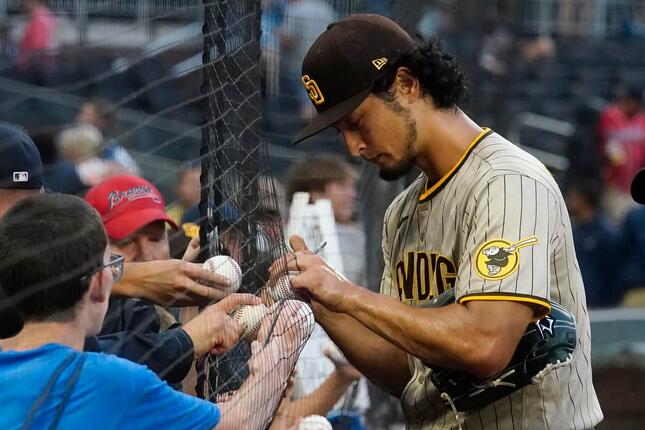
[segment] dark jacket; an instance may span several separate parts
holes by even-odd
[[[176,323],[166,331],[159,333],[159,318],[154,306],[149,302],[137,299],[115,298],[110,301],[103,327],[98,336],[86,338],[84,350],[94,352],[102,352],[116,355],[122,358],[145,365],[163,379],[172,385],[181,382],[187,374],[191,367],[194,353],[192,340]]]

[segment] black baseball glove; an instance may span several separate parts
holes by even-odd
[[[428,365],[433,369],[431,377],[433,384],[440,390],[442,399],[447,407],[459,412],[482,408],[532,382],[533,378],[540,373],[569,360],[575,349],[576,341],[576,326],[574,316],[557,303],[551,302],[551,311],[546,317],[529,324],[508,366],[496,375],[484,380],[478,379],[463,371]],[[423,307],[438,307],[454,303],[454,291],[450,289],[430,302]]]

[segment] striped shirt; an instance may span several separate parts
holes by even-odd
[[[568,363],[541,376],[539,380],[482,409],[459,414],[464,429],[590,429],[604,418],[592,384],[590,355],[591,343],[590,328],[582,280],[575,254],[569,217],[559,187],[541,162],[486,128],[472,143],[456,165],[442,178],[431,186],[423,174],[395,199],[386,212],[382,245],[385,262],[381,293],[395,297],[412,306],[423,304],[449,288],[454,288],[458,303],[474,300],[509,300],[531,304],[538,317],[550,312],[549,300],[560,303],[575,316],[578,330],[576,351]],[[400,399],[409,429],[459,429],[455,415],[442,404],[438,390],[430,381],[431,370],[415,357],[408,356],[412,376]]]

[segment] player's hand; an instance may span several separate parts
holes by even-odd
[[[358,287],[333,268],[328,262],[318,255],[313,255],[300,236],[295,235],[290,237],[290,244],[295,253],[287,255],[273,263],[270,269],[272,277],[276,277],[285,270],[296,272],[300,272],[300,274],[291,278],[291,284],[294,289],[334,312],[345,312],[344,306],[345,302],[344,298]]]
[[[194,351],[195,357],[199,357],[209,352],[216,355],[224,353],[234,345],[238,340],[243,331],[243,327],[229,316],[229,312],[238,306],[247,305],[258,305],[260,301],[258,297],[248,294],[231,294],[218,303],[209,306],[182,327],[185,332],[190,336],[194,346]]]
[[[223,290],[227,288],[229,284],[228,278],[215,274],[203,269],[201,264],[176,259],[145,262],[126,263],[123,278],[115,287],[113,294],[146,299],[156,304],[164,306],[188,306],[205,305],[211,302],[223,299],[226,295]]]

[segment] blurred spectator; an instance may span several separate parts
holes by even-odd
[[[512,120],[510,89],[531,85],[530,80],[539,75],[539,71],[546,67],[556,55],[556,49],[553,40],[547,35],[524,34],[507,25],[495,25],[483,39],[481,51],[478,61],[481,72],[480,92],[485,90],[486,96],[482,98],[483,104],[479,107],[482,119],[494,129],[503,132]]]
[[[559,32],[568,35],[576,35],[588,33],[584,28],[593,25],[596,11],[596,6],[592,0],[561,0],[557,3],[558,9]],[[607,7],[601,5],[598,7]]]
[[[266,252],[272,252],[271,247],[282,243],[283,239],[283,228],[284,224],[288,218],[288,209],[286,203],[285,189],[283,184],[278,180],[270,176],[263,176],[259,182],[259,190],[260,202],[257,217],[258,223],[265,238],[265,243],[258,243],[258,248]]]
[[[52,59],[46,57],[45,51],[53,47],[56,25],[54,17],[46,6],[44,1],[38,0],[22,0],[22,4],[29,17],[24,33],[20,41],[18,59],[18,66],[23,70],[35,68],[47,70],[47,66],[51,66]]]
[[[599,151],[604,161],[604,172],[607,184],[603,205],[606,212],[616,224],[621,224],[626,214],[634,205],[629,192],[632,179],[638,170],[645,165],[645,115],[642,110],[642,90],[638,88],[627,88],[620,94],[615,102],[607,107],[601,114],[597,128]]]
[[[632,209],[627,215],[620,236],[621,244],[624,248],[625,258],[622,272],[622,277],[626,291],[623,304],[626,306],[632,306],[645,307],[645,268],[643,264],[645,261],[645,205],[645,171],[645,167],[640,169],[633,179],[631,186],[631,194],[635,202],[639,203],[642,206]]]
[[[308,192],[311,204],[320,199],[330,199],[335,218],[344,275],[351,281],[362,285],[366,285],[365,236],[361,226],[355,221],[356,188],[357,174],[353,166],[341,158],[331,157],[319,157],[295,164],[287,173],[287,194],[289,201],[295,192]],[[312,335],[301,353],[297,369],[296,397],[302,397],[314,391],[334,369],[333,363],[319,359],[323,350],[332,343],[322,328],[317,323]],[[362,377],[336,405],[330,413],[342,421],[344,417],[358,416],[362,419],[370,404],[366,381]]]
[[[103,134],[105,140],[104,145],[99,155],[102,159],[115,162],[132,175],[138,175],[140,170],[136,162],[124,147],[119,144],[115,138],[114,133],[114,114],[116,107],[105,100],[97,98],[89,100],[83,105],[76,118],[77,122],[94,126]]]
[[[445,38],[446,33],[453,30],[454,22],[454,5],[452,0],[440,0],[431,4],[427,4],[422,7],[419,21],[417,27],[418,32],[426,38],[440,37]]]
[[[184,215],[188,210],[198,205],[201,199],[201,185],[200,181],[201,167],[198,163],[187,167],[182,172],[178,183],[175,190],[176,201],[169,205],[168,210],[169,215],[175,222],[178,225],[182,224]]]
[[[295,192],[307,192],[310,196],[310,203],[314,203],[321,198],[330,200],[334,214],[339,242],[340,251],[342,255],[344,274],[348,279],[361,285],[366,285],[365,263],[365,236],[361,225],[356,222],[356,207],[357,195],[356,184],[358,177],[357,173],[353,166],[341,158],[320,156],[294,165],[287,174],[287,194],[289,201]]]
[[[590,308],[595,307],[607,307],[616,305],[621,297],[620,282],[616,274],[620,271],[616,269],[620,263],[617,255],[618,251],[618,236],[615,227],[598,211],[601,193],[599,184],[586,180],[580,180],[570,184],[567,193],[567,207],[571,215],[572,227],[575,249],[583,280],[587,299],[587,304]],[[625,249],[621,244],[621,255],[625,255]]]
[[[598,183],[603,183],[602,166],[602,160],[596,148],[596,126],[600,112],[590,101],[586,101],[576,106],[575,117],[575,129],[574,133],[568,140],[566,147],[566,155],[570,163],[569,169],[566,174],[570,178],[585,178]]]
[[[291,87],[288,93],[297,99],[300,115],[304,118],[310,117],[315,111],[308,97],[307,92],[303,90],[300,73],[302,62],[309,48],[319,35],[326,29],[328,24],[337,18],[334,10],[326,0],[289,0],[285,8],[283,25],[280,32],[281,36],[281,48],[282,74],[285,78],[283,82]]]
[[[101,214],[108,235],[110,248],[113,253],[123,255],[127,263],[170,259],[170,253],[166,223],[176,230],[178,226],[165,211],[163,197],[156,187],[144,179],[133,176],[121,175],[112,177],[98,184],[88,191],[85,199]],[[158,332],[171,326],[176,322],[167,310],[161,307],[154,308],[150,302],[141,300],[114,298],[110,302],[101,335],[127,330],[146,332]]]
[[[626,215],[620,234],[620,238],[621,250],[620,254],[623,261],[621,273],[624,286],[626,290],[638,288],[645,288],[645,206],[640,206],[632,209]]]
[[[91,125],[83,124],[64,129],[57,138],[57,146],[60,158],[72,162],[74,165],[79,178],[86,187],[90,187],[95,185],[109,177],[124,173],[124,168],[120,165],[113,161],[100,159],[99,155],[103,147],[103,137],[98,129]]]
[[[262,176],[257,180],[258,204],[246,219],[251,220],[257,223],[259,230],[256,240],[257,250],[261,252],[271,252],[271,247],[283,241],[282,225],[283,215],[287,212],[284,187],[279,181],[269,176]],[[243,227],[240,223],[246,221],[230,201],[218,206],[217,211],[220,223],[220,239],[223,253],[232,257],[239,263],[243,263],[243,254],[242,250],[244,235],[238,230]],[[186,209],[181,219],[182,229],[187,237],[193,237],[198,235],[201,219],[199,209],[200,195],[194,195],[195,204]],[[182,240],[173,240],[173,247],[181,246]],[[197,179],[197,187],[200,187],[198,176]],[[183,242],[187,242],[184,237]]]

